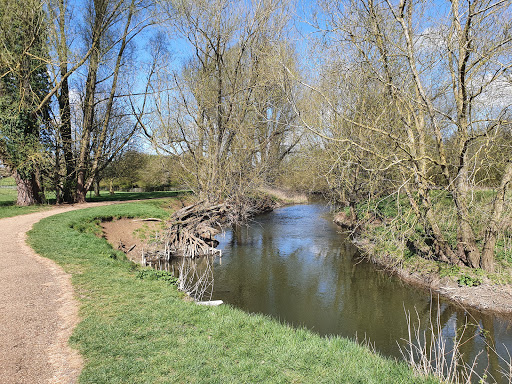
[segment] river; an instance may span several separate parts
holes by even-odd
[[[357,250],[332,221],[328,208],[320,203],[285,207],[257,217],[248,226],[230,230],[217,237],[222,254],[213,261],[211,277],[214,281],[212,299],[218,299],[251,313],[265,314],[298,327],[305,327],[322,335],[338,335],[361,341],[367,340],[383,355],[402,358],[399,345],[403,346],[408,334],[406,313],[410,313],[414,324],[420,323],[420,330],[426,330],[432,317],[436,329],[438,321],[442,334],[448,341],[448,350],[454,336],[463,334],[461,351],[467,361],[472,361],[478,355],[477,371],[481,374],[486,368],[498,383],[504,382],[499,370],[508,369],[499,356],[509,359],[507,349],[512,352],[512,322],[508,319],[461,308],[433,295],[429,291],[406,284],[362,259]],[[498,355],[490,352],[489,344],[497,351]]]

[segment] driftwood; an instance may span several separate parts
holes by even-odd
[[[214,255],[221,254],[216,248],[218,241],[213,237],[221,231],[221,226],[225,221],[229,206],[225,203],[214,205],[208,205],[206,202],[202,201],[193,205],[185,207],[179,210],[172,215],[165,241],[165,247],[168,259],[173,256],[194,258],[199,256]]]
[[[196,303],[197,305],[210,306],[218,306],[223,304],[223,301],[221,300],[212,300],[210,301],[197,301]]]

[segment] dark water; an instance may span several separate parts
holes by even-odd
[[[339,335],[362,341],[365,337],[381,354],[402,358],[397,344],[404,344],[401,340],[407,337],[406,312],[410,312],[414,323],[420,321],[422,330],[427,327],[431,318],[435,321],[438,314],[441,333],[449,339],[456,335],[461,335],[466,323],[461,351],[470,362],[479,354],[478,371],[482,372],[486,368],[498,382],[502,382],[499,370],[508,369],[493,352],[488,353],[490,345],[509,362],[506,348],[512,351],[512,332],[510,320],[474,311],[467,311],[431,296],[429,292],[406,284],[362,260],[356,249],[339,232],[339,228],[333,224],[327,208],[319,204],[286,207],[258,217],[249,227],[229,231],[218,237],[223,257],[213,260],[213,276],[214,280],[213,299],[218,299],[249,312],[268,314],[284,322],[308,328],[322,335]]]

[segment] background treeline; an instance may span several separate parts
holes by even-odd
[[[240,204],[249,193],[265,183],[321,193],[345,207],[351,220],[380,220],[393,236],[401,252],[458,265],[494,270],[496,254],[507,255],[511,183],[512,28],[511,1],[457,0],[442,2],[410,0],[317,1],[304,5],[285,0],[83,0],[3,0],[0,9],[0,159],[16,179],[19,205],[39,203],[44,184],[55,189],[58,201],[83,202],[88,191],[98,184],[133,172],[141,180],[152,172],[174,175],[176,184],[185,185],[211,204],[223,199]],[[137,164],[135,151],[162,154],[160,161],[141,154],[149,163],[166,163],[165,167]],[[382,200],[394,209],[379,209]]]

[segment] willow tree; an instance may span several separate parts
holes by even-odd
[[[331,18],[328,25],[330,40],[342,59],[342,70],[352,70],[359,75],[345,80],[374,85],[369,91],[382,100],[370,112],[349,101],[353,97],[368,99],[368,88],[364,93],[344,92],[340,96],[343,101],[341,109],[325,91],[323,101],[335,116],[346,125],[356,127],[368,133],[359,137],[331,136],[330,140],[345,143],[379,159],[372,168],[381,172],[393,169],[397,195],[404,195],[415,218],[412,226],[421,226],[421,237],[412,240],[411,245],[417,254],[446,262],[493,270],[496,239],[509,201],[507,190],[512,178],[511,146],[502,147],[509,155],[494,166],[499,169],[491,205],[479,212],[476,221],[471,203],[475,197],[477,176],[482,170],[482,159],[489,159],[504,132],[510,130],[510,110],[511,104],[509,74],[512,64],[511,1],[499,2],[472,0],[437,3],[411,0],[385,1],[364,0],[325,4]],[[451,230],[439,220],[441,204],[446,220],[452,211],[456,235],[455,240],[450,236]]]
[[[42,202],[42,197],[39,173],[44,155],[41,143],[41,131],[47,119],[47,108],[39,108],[41,101],[50,89],[46,68],[48,53],[46,29],[46,18],[40,1],[11,1],[3,0],[0,9],[0,43],[2,47],[0,54],[0,159],[13,173],[17,187],[17,205],[29,205]]]
[[[74,200],[78,202],[85,202],[85,196],[99,174],[115,157],[131,139],[137,130],[138,124],[136,118],[130,119],[128,97],[133,91],[133,79],[135,66],[127,61],[131,40],[152,23],[147,11],[150,6],[145,0],[97,0],[88,2],[84,41],[89,43],[90,56],[87,65],[87,75],[83,88],[83,97],[80,107],[82,114],[77,121],[77,145]]]
[[[158,141],[157,145],[173,155],[194,178],[193,187],[200,196],[212,201],[228,196],[242,196],[262,178],[271,178],[272,171],[297,142],[298,138],[292,131],[294,115],[287,101],[284,89],[288,80],[281,63],[293,61],[292,49],[285,43],[285,32],[288,20],[287,3],[280,0],[250,3],[239,1],[216,0],[212,2],[198,1],[163,2],[169,17],[169,29],[187,44],[187,59],[181,69],[170,73],[160,72],[159,90],[173,89],[173,92],[159,92],[155,100],[157,119],[153,124],[155,131],[153,137]]]

